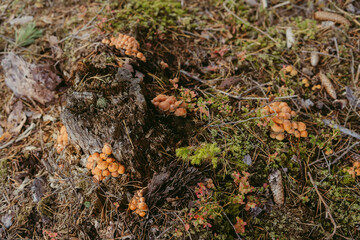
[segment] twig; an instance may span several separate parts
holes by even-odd
[[[1,146],[0,145],[0,149],[2,149],[6,147],[11,145],[12,143],[17,142],[29,136],[31,132],[31,131],[35,126],[35,125],[33,122],[24,132],[15,139],[12,140],[5,144]]]
[[[242,239],[238,234],[236,231],[235,227],[234,226],[224,211],[222,212],[224,216],[225,216],[229,223],[233,228],[238,238],[238,240],[242,240]]]
[[[280,3],[269,8],[269,10],[275,9],[286,5],[292,3],[290,1],[287,1]]]
[[[330,120],[326,119],[323,120],[323,121],[325,125],[336,129],[337,129],[341,130],[339,131],[345,134],[360,140],[360,134],[357,133],[344,127],[340,126],[336,124],[332,124]]]
[[[326,238],[328,239],[332,239],[336,232],[337,226],[335,221],[331,214],[329,207],[323,198],[318,189],[317,186],[313,180],[312,176],[311,175],[309,171],[308,174],[308,175],[312,184],[313,185],[315,190],[318,195],[320,200],[323,204],[324,205],[326,210],[327,216],[329,216],[330,220],[333,225],[334,228],[332,233]]]
[[[250,27],[263,34],[271,40],[276,43],[278,42],[268,34],[265,32],[261,30],[255,26],[253,26],[248,22],[238,16],[227,7],[226,5],[228,1],[225,1],[223,4],[223,6],[227,12],[228,12],[233,16],[240,21],[245,25]]]
[[[180,74],[181,73],[185,75],[210,87],[216,91],[221,93],[229,97],[239,100],[267,100],[271,99],[275,100],[280,99],[286,99],[299,97],[296,95],[285,96],[272,98],[260,97],[241,97],[242,94],[241,94],[237,96],[234,95],[221,90],[217,89],[213,86],[209,85],[206,81],[195,76],[183,70],[180,70]]]
[[[333,161],[332,160],[331,165],[335,164],[338,160],[342,159],[342,157],[346,155],[349,151],[360,143],[360,142],[357,142],[355,143],[351,146],[346,149],[344,153],[343,153]]]

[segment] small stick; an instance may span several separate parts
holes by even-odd
[[[330,120],[326,119],[323,120],[323,121],[326,126],[329,126],[336,129],[337,129],[341,130],[339,131],[345,134],[360,140],[360,135],[357,133],[344,127],[340,126],[336,124],[331,124]]]
[[[335,221],[331,214],[329,207],[323,198],[318,189],[316,184],[315,184],[311,175],[309,171],[308,174],[308,175],[312,184],[313,185],[316,192],[319,197],[320,201],[322,202],[325,207],[327,214],[330,218],[330,220],[332,223],[334,227],[333,232],[326,238],[328,239],[332,239],[336,232],[337,226]]]
[[[238,234],[236,231],[235,227],[234,226],[231,222],[229,218],[228,217],[225,212],[222,212],[228,221],[229,223],[233,228],[238,238],[238,240],[242,240],[242,239]]]

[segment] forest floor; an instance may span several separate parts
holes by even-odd
[[[151,0],[96,1],[72,0],[3,0],[0,4],[0,212],[0,239],[334,239],[360,239],[360,2],[351,0],[327,1],[233,0]],[[120,66],[142,79],[142,88],[151,122],[168,130],[171,141],[159,143],[154,150],[159,154],[148,156],[160,164],[139,177],[127,171],[119,177],[108,177],[99,182],[85,166],[89,155],[69,138],[63,136],[61,115],[68,95],[81,89],[85,82],[105,83],[113,77]],[[144,54],[134,55],[108,43],[121,33],[133,37],[139,44],[138,51]],[[148,208],[143,217],[128,208],[137,190],[143,191]],[[172,185],[157,195],[145,194],[156,181]],[[156,97],[177,99],[178,105],[173,110],[152,100]]]

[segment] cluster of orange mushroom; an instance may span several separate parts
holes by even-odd
[[[68,144],[68,134],[64,125],[63,125],[60,130],[60,134],[57,139],[56,150],[59,155]]]
[[[169,96],[161,94],[157,96],[151,101],[151,102],[162,111],[165,112],[170,112],[175,114],[175,116],[177,116],[186,117],[187,111],[185,108],[186,104],[182,101],[177,101],[176,97],[172,96]]]
[[[285,74],[287,74],[287,73],[291,76],[296,76],[298,72],[297,72],[295,68],[294,70],[294,67],[290,65],[289,65],[284,68],[285,70]]]
[[[112,154],[112,150],[110,145],[106,143],[103,148],[101,153],[96,152],[88,157],[88,160],[86,166],[92,173],[97,181],[100,181],[104,179],[109,176],[116,177],[117,177],[121,174],[125,174],[125,167],[110,156]]]
[[[271,126],[271,130],[270,137],[277,140],[281,141],[285,139],[285,132],[292,135],[293,133],[296,138],[304,137],[302,138],[308,137],[308,133],[306,130],[306,124],[302,122],[291,121],[290,118],[296,116],[296,113],[293,111],[291,109],[286,102],[274,102],[269,105],[265,106],[262,110],[262,115],[276,115],[269,118],[265,117],[267,121],[271,120],[273,123]]]
[[[129,209],[132,211],[136,211],[134,212],[140,216],[140,217],[144,217],[146,215],[146,211],[148,211],[148,207],[146,203],[145,204],[145,199],[143,196],[143,190],[138,190],[140,191],[137,191],[129,204]]]
[[[123,49],[125,50],[125,54],[129,56],[133,56],[138,58],[143,61],[146,62],[146,57],[142,54],[144,53],[139,52],[138,49],[140,46],[137,40],[133,37],[123,34],[120,33],[116,39],[113,35],[110,39],[104,38],[102,41],[102,43],[110,46],[114,46],[118,49]]]

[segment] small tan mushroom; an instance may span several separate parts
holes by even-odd
[[[306,130],[306,126],[305,123],[301,122],[298,122],[298,130],[301,132]]]
[[[279,124],[283,124],[284,120],[281,118],[277,117],[273,117],[272,120],[274,123]]]
[[[283,125],[284,130],[288,132],[292,127],[292,125],[290,121],[288,120],[284,120]]]
[[[308,132],[305,130],[300,132],[300,136],[304,138],[308,137]]]
[[[110,172],[114,172],[118,171],[119,165],[118,163],[114,162],[112,163],[110,163],[108,167],[108,168]]]
[[[107,143],[105,143],[103,148],[102,151],[104,153],[107,155],[111,155],[112,151],[112,150],[111,146]]]
[[[271,127],[271,130],[276,133],[279,133],[284,132],[284,128],[281,126],[277,124],[273,124]]]
[[[108,168],[109,163],[105,161],[99,161],[97,167],[98,168],[102,170],[104,170]]]
[[[98,175],[101,176],[102,174],[102,172],[100,168],[96,167],[94,170],[94,175]]]
[[[164,101],[162,102],[158,105],[158,106],[160,110],[164,111],[168,111],[170,107],[170,104],[168,102]]]
[[[296,138],[300,138],[301,136],[299,131],[295,130],[294,134]]]
[[[102,176],[106,177],[110,175],[110,171],[106,169],[107,170],[103,170],[102,175]]]
[[[108,157],[107,159],[106,157],[106,162],[111,163],[115,162],[115,159],[110,157]]]
[[[276,135],[276,139],[280,141],[284,140],[285,136],[283,133],[280,133]]]
[[[120,174],[124,174],[125,172],[125,166],[124,166],[120,164],[119,163],[119,167],[117,172]]]
[[[177,108],[174,114],[177,116],[187,117],[186,116],[186,114],[187,112],[185,108]]]

